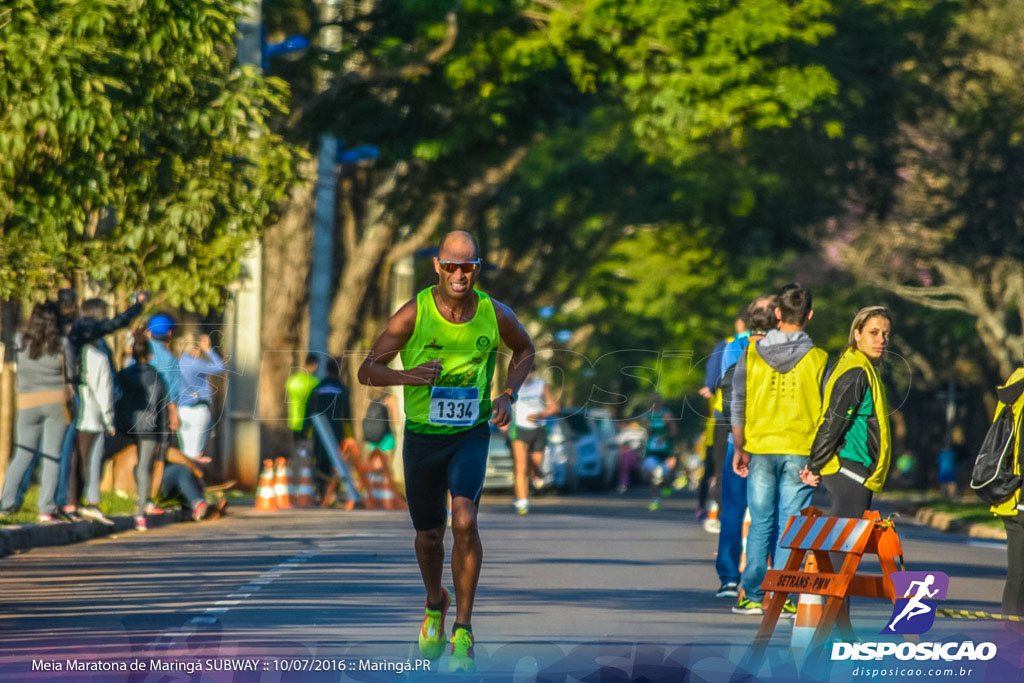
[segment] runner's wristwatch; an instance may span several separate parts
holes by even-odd
[[[502,395],[508,395],[511,404],[515,404],[518,400],[519,396],[518,392],[513,390],[510,388],[505,388],[502,393]]]

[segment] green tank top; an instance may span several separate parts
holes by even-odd
[[[414,332],[401,352],[403,367],[411,368],[436,359],[442,360],[441,374],[435,386],[404,386],[404,399],[407,427],[410,431],[427,434],[446,434],[462,432],[486,421],[491,417],[490,389],[499,343],[498,325],[492,301],[488,295],[477,291],[478,305],[473,319],[466,323],[454,324],[445,319],[438,310],[432,294],[433,286],[417,293],[417,311]]]

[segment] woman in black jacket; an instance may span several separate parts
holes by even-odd
[[[870,506],[873,493],[882,490],[889,468],[891,456],[889,411],[885,389],[879,377],[878,368],[888,346],[892,325],[891,313],[880,305],[859,310],[851,325],[848,348],[842,354],[826,384],[822,412],[807,466],[800,475],[804,482],[813,486],[823,482],[830,495],[832,502],[829,514],[834,517],[861,517]]]
[[[145,531],[148,527],[146,517],[154,460],[167,434],[167,388],[157,371],[150,363],[151,352],[148,340],[143,334],[137,333],[134,337],[132,352],[134,363],[119,372],[116,379],[121,394],[115,406],[117,430],[132,437],[137,442],[138,458],[135,475],[138,492],[138,504],[135,526],[136,530]]]

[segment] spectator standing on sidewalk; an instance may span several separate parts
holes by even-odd
[[[1008,563],[1007,576],[1002,599],[1003,614],[1024,617],[1024,524],[1022,490],[1019,485],[1011,496],[1000,503],[991,506],[990,511],[1001,519],[1006,530]],[[1012,424],[1020,426],[1024,410],[1024,366],[1015,370],[1003,385],[997,388],[997,403],[993,422],[997,421],[1005,410],[1012,410]],[[1019,428],[1014,428],[1012,435],[1012,474],[1020,476],[1023,470],[1021,460],[1021,436]]]
[[[839,359],[826,384],[823,403],[824,407],[807,466],[801,475],[804,482],[813,486],[823,483],[831,496],[830,517],[859,518],[870,508],[873,493],[881,490],[887,478],[891,459],[891,432],[886,392],[878,371],[888,346],[892,326],[891,313],[883,306],[871,306],[858,311],[851,326],[848,346]]]
[[[171,350],[171,344],[177,321],[167,314],[159,313],[150,318],[146,330],[152,354],[152,364],[165,383],[167,392],[167,419],[168,445],[178,447],[176,434],[181,425],[178,409],[181,399],[181,374],[178,360]]]
[[[720,503],[718,550],[716,560],[716,569],[721,584],[715,595],[721,598],[739,598],[740,566],[743,541],[742,529],[747,508],[747,482],[732,469],[732,462],[734,451],[732,431],[725,438],[725,453],[717,485],[716,500]],[[731,423],[732,413],[732,387],[737,363],[750,343],[755,343],[766,336],[768,332],[778,326],[774,313],[774,296],[761,295],[749,305],[745,315],[749,331],[740,334],[725,346],[721,359],[721,376],[716,383],[717,390],[721,391],[723,407],[722,419]]]
[[[118,428],[137,443],[137,464],[135,470],[135,478],[137,489],[137,511],[135,519],[135,530],[144,531],[148,529],[146,514],[150,509],[150,493],[154,461],[160,451],[161,443],[167,436],[167,391],[165,383],[151,362],[152,354],[149,342],[143,335],[137,334],[132,345],[132,356],[134,363],[118,373],[117,378],[120,394],[117,406]]]
[[[210,459],[205,452],[212,416],[211,408],[213,393],[208,377],[225,372],[225,364],[212,345],[210,337],[204,334],[186,336],[184,344],[184,350],[178,360],[182,387],[178,409],[180,421],[181,450],[186,456],[203,465],[209,464]]]
[[[64,510],[70,516],[78,515],[109,525],[114,524],[99,510],[100,498],[99,486],[101,473],[104,438],[115,435],[114,416],[114,367],[112,353],[105,340],[101,337],[80,345],[81,369],[81,382],[78,387],[79,413],[76,424],[75,452],[71,461],[68,489],[68,498]],[[82,303],[81,311],[82,321],[99,321],[107,318],[108,306],[103,299],[93,298]],[[78,504],[84,495],[87,505],[79,509]]]
[[[790,550],[772,542],[774,530],[810,504],[813,488],[802,481],[800,474],[807,463],[821,411],[823,382],[828,359],[825,351],[816,347],[804,328],[813,315],[811,291],[793,282],[777,293],[775,314],[781,323],[761,340],[747,346],[737,364],[733,380],[732,427],[734,442],[733,468],[735,473],[747,479],[747,500],[752,520],[747,539],[747,564],[740,579],[744,594],[732,609],[736,614],[759,615],[763,613],[763,582],[770,554],[774,568],[784,567]],[[788,599],[783,609],[783,616],[795,617],[797,607]]]
[[[76,425],[81,417],[82,398],[78,390],[82,382],[82,368],[83,350],[86,345],[99,341],[105,336],[128,326],[141,312],[144,306],[150,299],[149,292],[137,292],[133,294],[134,303],[123,312],[111,318],[105,318],[107,310],[105,302],[99,309],[101,313],[97,316],[95,311],[87,315],[84,310],[80,314],[77,304],[77,293],[72,289],[63,289],[57,294],[61,310],[61,329],[66,330],[65,351],[65,372],[68,383],[75,392],[73,404],[75,411],[74,422],[65,435],[62,456],[67,452],[67,470],[62,469],[61,482],[58,486],[58,500],[62,501],[64,515],[77,520],[78,496],[82,493],[79,478],[85,479],[84,470],[79,471],[76,460],[81,459]],[[96,487],[90,494],[93,500],[98,500],[98,477]],[[91,458],[91,452],[84,457]],[[75,486],[74,492],[69,488]]]
[[[726,347],[736,339],[748,336],[746,315],[748,310],[744,308],[737,315],[734,322],[735,335],[729,336],[717,343],[708,359],[704,385],[699,392],[701,396],[708,400],[713,424],[708,435],[710,443],[706,445],[704,472],[700,482],[697,517],[705,521],[704,529],[712,533],[718,533],[720,526],[718,520],[708,520],[709,500],[721,507],[721,484],[724,467],[731,467],[731,463],[726,463],[726,452],[728,448],[728,439],[731,429],[729,422],[724,417],[725,411],[724,406],[723,389],[720,385],[720,379],[725,369],[722,364]]]
[[[9,514],[15,510],[19,485],[39,455],[42,463],[38,504],[39,523],[53,522],[57,511],[55,496],[59,472],[60,446],[68,421],[66,411],[67,387],[65,382],[62,337],[58,322],[58,312],[55,304],[48,302],[35,306],[25,330],[18,341],[16,350],[18,394],[17,434],[14,456],[7,471],[0,501],[0,514]]]

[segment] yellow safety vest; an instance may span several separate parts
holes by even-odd
[[[990,509],[993,514],[1004,517],[1017,515],[1021,511],[1017,508],[1021,501],[1021,491],[1019,487],[1011,498],[997,505],[993,505]],[[1013,474],[1021,474],[1020,459],[1020,430],[1015,430],[1014,441]],[[1019,425],[1021,412],[1024,408],[1024,393],[1010,407],[1013,412],[1015,424]],[[1003,386],[1009,386],[1024,379],[1024,368],[1018,368],[1010,377]],[[1000,401],[996,406],[993,422],[1007,406]]]
[[[827,352],[814,346],[788,373],[781,373],[772,368],[757,351],[757,343],[747,346],[745,420],[744,432],[745,450],[752,454],[768,454],[809,455],[816,432],[816,427],[821,411],[822,400],[820,387],[827,362]]]
[[[848,348],[841,356],[826,385],[822,410],[818,424],[819,429],[824,421],[834,387],[838,379],[846,372],[855,368],[862,368],[866,373],[873,403],[874,413],[879,425],[879,449],[873,470],[863,483],[865,487],[874,492],[879,492],[883,487],[890,467],[891,455],[891,440],[889,418],[889,411],[885,389],[874,366],[866,356],[858,350]],[[823,475],[834,474],[840,470],[840,458],[835,454],[819,472]]]

